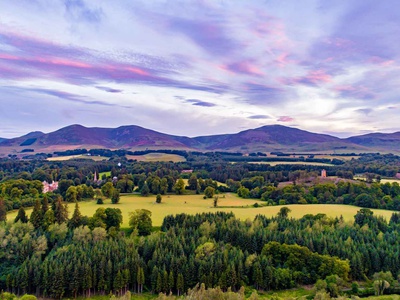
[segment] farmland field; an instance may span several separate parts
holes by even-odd
[[[315,159],[335,159],[347,161],[348,160],[354,159],[358,159],[360,156],[357,155],[351,156],[334,155],[324,154],[315,153],[313,154]],[[290,155],[291,158],[295,158],[306,157],[305,155],[300,154],[296,154],[294,155]],[[269,152],[268,157],[277,158],[281,157],[283,156],[279,156],[272,154],[271,155]]]
[[[219,211],[228,212],[232,212],[239,218],[243,220],[248,218],[253,219],[256,215],[261,214],[271,217],[276,215],[282,206],[272,206],[255,208],[250,206],[255,203],[266,203],[252,199],[243,199],[234,194],[228,193],[219,197],[219,206],[230,206],[226,208],[222,207],[217,208],[213,208],[213,199],[204,200],[202,195],[167,195],[163,196],[161,204],[155,204],[155,196],[143,197],[139,195],[125,195],[121,196],[120,203],[115,205],[111,204],[110,200],[106,200],[104,205],[97,205],[95,201],[80,202],[79,204],[82,215],[92,216],[97,208],[104,207],[120,208],[123,215],[123,222],[122,227],[128,227],[128,213],[137,209],[149,209],[152,213],[153,226],[160,226],[163,220],[166,215],[183,213],[192,214],[207,212],[215,212]],[[354,216],[361,207],[346,205],[311,204],[305,205],[296,204],[287,206],[291,209],[290,217],[300,218],[306,214],[314,214],[323,213],[330,217],[339,217],[341,214],[346,221],[353,221]],[[388,221],[394,211],[373,209],[374,214],[384,216]],[[8,220],[12,220],[16,217],[17,211],[13,211],[8,214]],[[73,214],[74,205],[72,202],[69,206],[69,216]],[[29,215],[32,209],[27,209]]]
[[[400,179],[396,179],[395,178],[391,179],[381,179],[380,183],[382,184],[387,183],[392,183],[396,182],[400,184]]]
[[[183,162],[187,160],[182,156],[174,154],[158,153],[147,153],[149,154],[141,155],[126,155],[127,159],[138,160],[136,161],[153,162],[166,161],[166,162],[170,161],[175,162]]]
[[[79,155],[70,155],[69,156],[65,156],[51,157],[46,159],[49,161],[63,161],[75,159],[88,159],[96,161],[101,161],[110,159],[108,157],[100,156]]]
[[[386,179],[381,179],[380,182],[382,184],[388,183],[392,183],[397,182],[399,185],[400,183],[400,179],[394,178],[384,178]],[[364,176],[360,176],[356,175],[355,177],[354,175],[354,180],[365,181],[366,181],[366,177]]]
[[[305,165],[322,166],[335,166],[332,164],[315,162],[311,162],[293,161],[294,162],[288,161],[260,161],[258,162],[250,162],[248,163],[257,164],[268,164],[272,166],[281,165]]]

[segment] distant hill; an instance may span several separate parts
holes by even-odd
[[[329,135],[319,134],[280,125],[271,125],[253,129],[247,130],[234,134],[199,137],[193,138],[206,146],[207,149],[214,150],[220,149],[225,150],[241,150],[262,151],[266,148],[271,150],[290,151],[318,151],[323,150],[345,148],[349,147],[358,148],[358,146]]]
[[[33,132],[21,137],[0,142],[0,147],[5,146],[9,147],[24,146],[43,148],[57,146],[87,146],[101,148],[146,148],[150,147],[159,148],[187,148],[196,142],[186,137],[179,137],[165,134],[133,125],[129,126],[122,126],[114,129],[110,128],[88,128],[81,125],[71,125],[50,133],[46,134],[39,132]]]
[[[143,150],[144,149],[174,149],[208,151],[238,151],[246,153],[259,151],[264,152],[278,151],[287,152],[302,152],[306,153],[322,151],[327,152],[365,152],[385,149],[389,151],[396,150],[400,141],[400,132],[389,134],[383,134],[379,133],[343,139],[328,135],[314,133],[295,128],[278,125],[271,125],[242,131],[238,133],[204,136],[191,138],[182,136],[176,136],[158,132],[135,125],[123,126],[116,128],[90,128],[79,125],[71,125],[50,133],[33,132],[17,138],[0,140],[0,153],[18,153],[26,148],[33,149],[37,152],[50,152],[81,148],[91,149],[96,148]]]
[[[367,147],[372,148],[386,150],[395,150],[400,151],[400,132],[396,132],[394,133],[373,133],[347,138],[346,141]]]

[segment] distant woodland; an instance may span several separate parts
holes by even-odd
[[[219,152],[206,153],[177,151],[173,153],[186,157],[186,162],[140,162],[125,158],[126,153],[107,150],[96,150],[99,154],[108,156],[109,160],[96,162],[88,159],[49,161],[38,158],[20,160],[12,157],[0,160],[0,289],[7,295],[31,294],[40,297],[56,298],[115,294],[118,298],[128,293],[173,294],[177,296],[189,293],[243,293],[256,299],[256,294],[311,285],[315,296],[337,297],[342,296],[399,293],[400,263],[400,213],[400,186],[396,181],[383,183],[383,178],[393,178],[400,170],[400,157],[394,155],[365,154],[356,159],[330,160],[331,166],[291,164],[270,166],[265,162],[265,157],[256,153],[250,156]],[[121,201],[121,195],[132,193],[159,200],[169,195],[200,195],[216,201],[226,193],[234,193],[240,197],[261,200],[261,206],[283,205],[275,217],[257,216],[253,219],[239,219],[232,213],[183,214],[165,216],[161,228],[153,227],[150,210],[138,209],[129,213],[129,228],[122,227],[122,216],[117,204]],[[306,214],[300,219],[290,218],[290,204],[335,204],[354,205],[360,208],[351,223],[340,217],[330,218],[323,214],[312,215]],[[93,215],[87,216],[80,212],[81,201],[94,201],[99,205]],[[394,211],[389,220],[373,214],[373,207]],[[58,189],[43,194],[43,182],[58,182]],[[106,200],[116,204],[114,208],[100,206]],[[18,211],[16,218],[9,219],[10,211]],[[322,168],[326,170],[328,177],[320,177]],[[264,164],[250,163],[261,160]]]

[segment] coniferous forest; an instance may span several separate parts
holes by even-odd
[[[322,167],[306,165],[281,165],[275,166],[251,164],[246,162],[230,163],[225,153],[200,154],[186,153],[187,161],[182,163],[161,162],[157,163],[143,163],[125,160],[117,154],[104,163],[82,160],[55,162],[32,160],[3,159],[0,163],[0,291],[21,296],[26,294],[55,299],[112,295],[119,296],[142,293],[183,295],[228,292],[240,297],[244,291],[262,293],[306,286],[313,287],[315,297],[332,297],[392,293],[400,291],[397,281],[400,272],[400,214],[395,212],[389,220],[374,214],[370,208],[380,208],[398,211],[400,207],[400,186],[396,183],[381,183],[380,179],[400,166],[400,158],[392,155],[364,155],[351,162],[345,161],[327,169],[328,175],[336,177],[334,182],[314,181]],[[82,216],[79,206],[80,201],[97,201],[108,198],[118,204],[120,194],[136,193],[144,195],[191,194],[207,194],[212,189],[214,194],[237,193],[240,197],[260,199],[267,205],[294,204],[349,204],[360,206],[352,221],[329,217],[323,214],[312,215],[306,214],[297,220],[290,216],[290,205],[282,207],[275,217],[257,216],[253,219],[237,219],[233,213],[178,214],[165,216],[161,228],[152,228],[151,211],[137,210],[130,215],[129,228],[121,228],[122,218],[120,208],[98,208],[93,216]],[[59,182],[58,189],[44,194],[42,181]],[[7,219],[7,211],[19,210],[16,219]],[[354,174],[364,173],[365,181],[353,181]],[[101,179],[95,181],[94,174],[104,173]],[[187,185],[181,186],[182,179],[187,179]],[[30,216],[24,211],[32,207]],[[191,169],[190,175],[181,171]],[[218,186],[217,181],[226,183]]]

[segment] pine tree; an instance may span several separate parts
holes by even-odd
[[[165,294],[166,293],[168,292],[170,288],[169,287],[169,280],[167,271],[164,269],[162,277],[162,290]]]
[[[49,211],[48,209],[44,215],[43,220],[42,227],[45,231],[51,225],[55,223],[54,211],[51,208]]]
[[[75,204],[74,214],[73,212],[72,218],[68,221],[68,226],[71,230],[72,229],[76,228],[82,225],[82,215],[79,209],[79,205],[77,201]]]
[[[158,270],[157,266],[154,266],[151,274],[151,286],[152,292],[157,292],[157,284],[158,274]]]
[[[44,215],[41,209],[40,202],[40,201],[38,198],[35,202],[35,204],[32,212],[30,217],[30,221],[36,230],[42,226],[43,222],[43,215]]]
[[[42,206],[41,208],[43,216],[44,216],[44,214],[48,211],[49,207],[48,196],[45,194],[42,201]]]
[[[163,288],[162,275],[160,270],[157,274],[156,285],[155,292],[158,293],[162,292],[163,290]]]
[[[141,190],[141,195],[144,196],[148,196],[150,192],[147,182],[145,182]]]
[[[178,295],[179,297],[180,295],[184,290],[184,279],[182,274],[180,273],[179,273],[177,278],[177,282],[176,286]]]
[[[4,199],[0,199],[0,222],[2,221],[6,221],[7,219],[7,213],[5,201]]]
[[[137,276],[138,292],[141,293],[143,292],[143,285],[145,281],[144,271],[143,268],[139,267],[138,269]]]
[[[168,283],[169,288],[169,292],[172,293],[173,288],[174,290],[175,283],[175,279],[173,271],[171,270],[169,274]]]
[[[64,205],[62,202],[62,197],[58,197],[55,203],[54,208],[54,213],[55,221],[59,224],[61,224],[67,221],[68,217],[68,213],[67,204]]]
[[[27,291],[27,290],[29,283],[29,278],[28,269],[26,263],[23,263],[18,273],[18,288],[22,288],[24,295]]]
[[[21,206],[18,211],[18,213],[14,221],[15,223],[19,221],[21,221],[23,223],[27,223],[28,221],[28,217],[26,215],[25,209]]]

